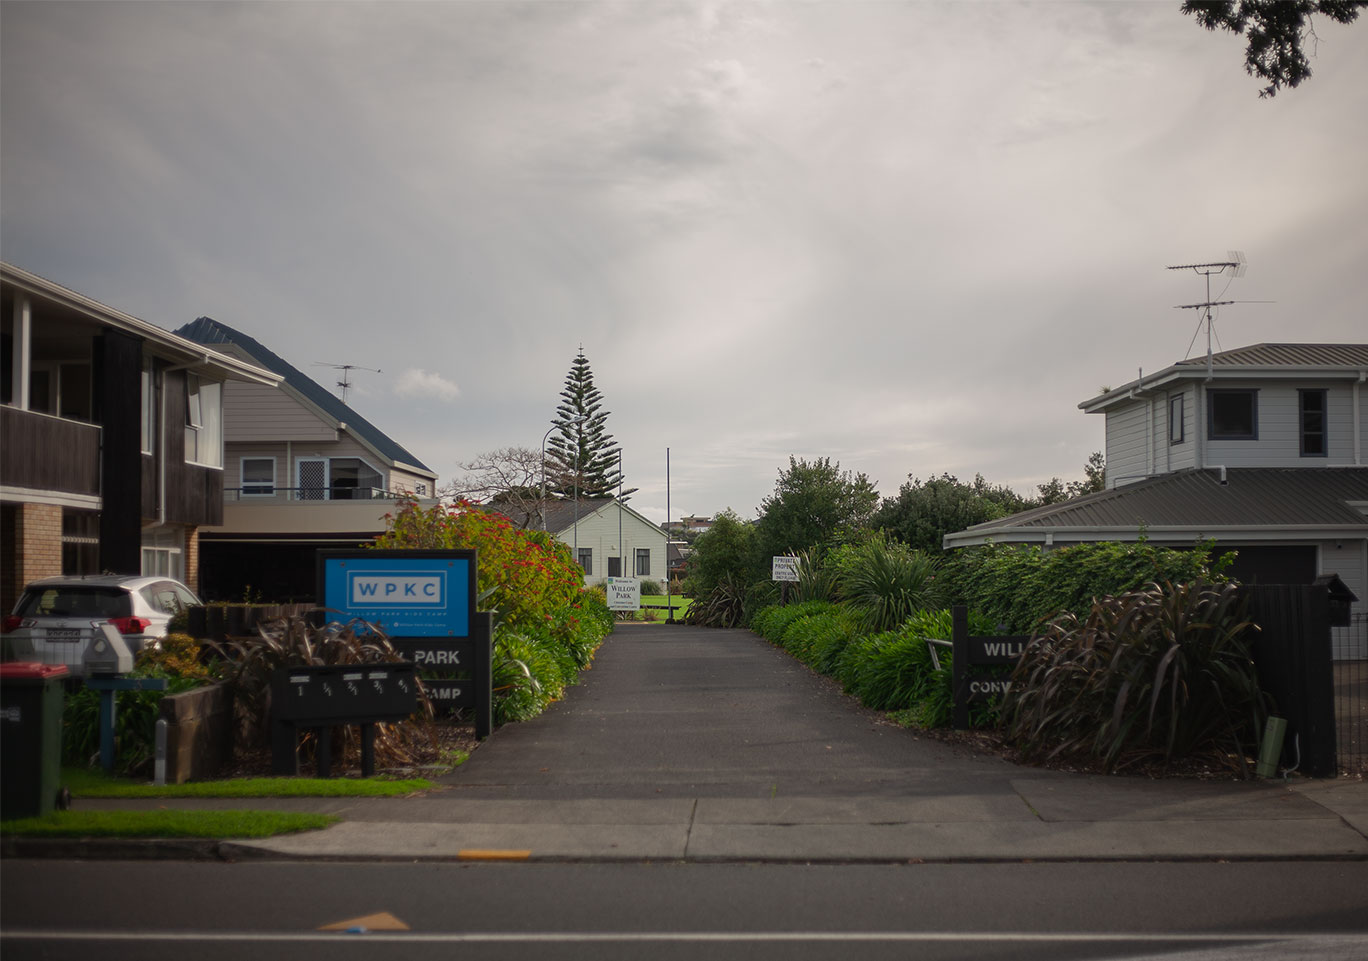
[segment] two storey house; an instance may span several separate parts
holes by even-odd
[[[944,538],[946,548],[993,542],[1059,545],[1089,541],[1147,540],[1171,546],[1191,546],[1198,538],[1215,540],[1218,549],[1239,551],[1232,575],[1245,582],[1310,583],[1321,575],[1336,574],[1358,598],[1353,610],[1361,616],[1368,598],[1368,344],[1259,344],[1183,361],[1082,402],[1081,410],[1105,416],[1107,479],[1104,491],[972,527]]]
[[[437,475],[410,452],[322,386],[249,335],[203,316],[176,331],[179,336],[275,373],[279,387],[236,382],[225,386],[223,401],[224,466],[222,519],[201,532],[201,593],[206,599],[311,601],[315,593],[315,552],[320,549],[364,546],[386,529],[385,515],[394,511],[397,498],[411,497],[428,506],[436,501]]]
[[[12,265],[0,265],[0,608],[9,612],[26,582],[47,576],[90,573],[167,575],[198,586],[199,531],[222,521],[224,492],[223,397],[227,384],[274,391],[279,375],[179,336]]]

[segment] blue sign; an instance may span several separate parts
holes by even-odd
[[[359,618],[378,625],[389,637],[470,637],[476,590],[476,553],[471,550],[351,550],[318,552],[319,599],[323,607],[336,611],[343,620]]]

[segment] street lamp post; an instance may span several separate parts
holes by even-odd
[[[543,533],[547,531],[546,502],[546,444],[550,433],[556,429],[556,425],[553,424],[544,435],[541,447],[541,490],[539,508],[541,516]]]

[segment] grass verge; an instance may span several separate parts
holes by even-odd
[[[203,812],[159,810],[155,811],[61,811],[42,817],[0,822],[0,834],[7,837],[148,838],[201,838],[208,839],[259,838],[324,828],[340,820],[337,816],[307,813],[254,811],[244,810]]]
[[[63,767],[61,781],[76,798],[241,798],[334,797],[392,797],[408,795],[434,788],[433,782],[420,778],[399,780],[339,778],[322,779],[289,777],[247,778],[156,786],[146,782],[110,777],[100,772],[81,767]]]

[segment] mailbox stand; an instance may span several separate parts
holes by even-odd
[[[362,664],[281,668],[272,677],[271,741],[273,774],[298,775],[298,733],[301,728],[318,729],[318,777],[331,777],[331,727],[339,725],[360,725],[362,740],[362,776],[373,776],[375,723],[403,721],[417,709],[417,684],[414,665],[406,662],[379,662]]]

